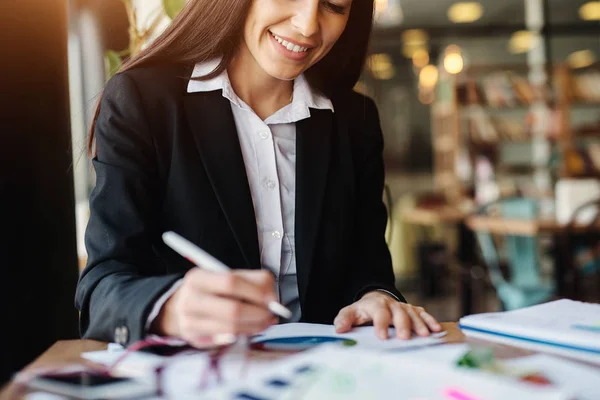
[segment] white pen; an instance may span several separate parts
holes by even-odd
[[[232,270],[223,263],[185,238],[174,232],[170,231],[163,233],[162,237],[164,242],[175,251],[199,267],[214,272],[228,272]],[[280,317],[287,319],[291,318],[292,314],[291,311],[281,304],[275,301],[269,301],[268,306],[269,310]]]

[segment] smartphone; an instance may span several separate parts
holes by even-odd
[[[100,372],[88,371],[77,371],[79,372],[65,373],[43,374],[32,379],[28,384],[29,388],[53,393],[81,399],[109,399],[150,396],[156,394],[156,387],[146,382],[131,378],[123,377],[115,377]]]

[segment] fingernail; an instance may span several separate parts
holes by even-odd
[[[404,339],[408,339],[410,336],[410,331],[407,329],[401,329],[399,333],[400,333],[400,337]]]
[[[228,333],[224,333],[222,334],[217,334],[213,335],[212,339],[215,345],[226,345],[235,343],[237,341],[237,337],[233,334]]]
[[[380,330],[377,330],[377,335],[379,339],[383,340],[387,339],[387,330],[382,329],[378,329]]]

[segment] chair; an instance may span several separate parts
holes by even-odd
[[[544,282],[541,275],[538,254],[538,243],[536,237],[513,235],[509,234],[502,237],[500,241],[504,245],[503,251],[499,251],[499,247],[491,234],[485,231],[477,231],[476,236],[483,259],[488,268],[489,277],[505,310],[511,310],[538,304],[551,299],[555,293],[555,286],[553,282]],[[476,213],[480,215],[488,215],[499,207],[502,217],[510,219],[532,219],[537,217],[537,206],[534,200],[523,198],[508,198],[493,202],[482,207]],[[508,277],[504,276],[501,267],[501,253],[508,262]]]
[[[600,199],[594,199],[583,204],[574,211],[563,233],[563,244],[567,247],[563,249],[571,259],[562,261],[570,264],[567,273],[572,276],[566,278],[574,283],[569,296],[576,299],[583,299],[582,294],[583,280],[589,281],[592,274],[596,276],[596,285],[595,292],[600,294],[600,230],[597,225],[600,225]],[[585,220],[581,222],[580,217]],[[585,213],[590,213],[586,217]]]

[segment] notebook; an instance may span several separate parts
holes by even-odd
[[[600,304],[593,304],[564,299],[512,311],[471,315],[460,319],[459,326],[467,336],[490,340],[540,351],[545,351],[600,364]]]

